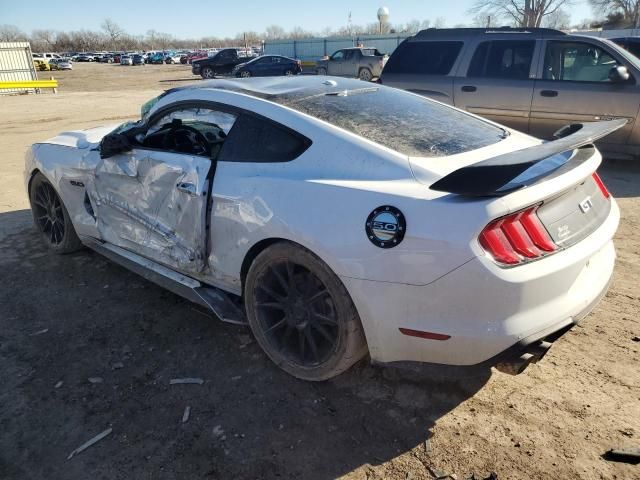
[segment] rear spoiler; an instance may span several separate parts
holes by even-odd
[[[621,128],[627,123],[627,119],[616,119],[614,120],[573,124],[564,127],[554,134],[555,140],[534,146],[500,155],[456,170],[431,185],[430,189],[466,196],[501,196],[529,185],[555,171],[571,160],[570,152],[579,147],[592,144],[597,140]],[[562,156],[557,154],[568,153]]]

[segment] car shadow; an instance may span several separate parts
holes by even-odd
[[[598,173],[608,189],[614,197],[623,198],[636,197],[640,196],[640,163],[629,160],[607,160],[605,159],[598,170]]]
[[[373,367],[364,362],[339,377],[319,384],[301,381],[289,376],[269,362],[245,327],[221,323],[200,308],[87,250],[65,255],[55,255],[46,250],[32,224],[29,210],[0,214],[0,267],[5,285],[0,294],[0,377],[6,381],[0,393],[0,427],[6,433],[0,437],[0,466],[8,478],[86,478],[86,471],[107,478],[288,478],[327,479],[339,477],[364,466],[382,464],[412,449],[423,472],[428,465],[432,428],[437,420],[475,394],[490,379],[490,370],[462,374],[430,368],[407,370]],[[109,427],[114,433],[67,462],[71,451]],[[170,378],[200,377],[204,384],[170,385]],[[181,421],[186,407],[191,407],[188,422]]]

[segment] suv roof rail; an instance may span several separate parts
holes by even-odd
[[[415,36],[416,38],[445,36],[456,35],[476,35],[502,33],[520,33],[541,34],[545,36],[561,36],[566,35],[566,33],[556,29],[548,28],[533,28],[515,27],[504,26],[500,27],[480,28],[429,28],[418,32]]]

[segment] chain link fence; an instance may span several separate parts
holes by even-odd
[[[269,41],[265,42],[264,49],[265,54],[281,55],[298,59],[305,62],[313,61],[314,62],[325,56],[333,54],[337,50],[356,46],[360,44],[366,47],[373,47],[378,49],[381,53],[391,54],[396,47],[406,38],[413,35],[406,33],[402,34],[377,35],[361,35],[350,37],[310,38],[295,40],[289,40]]]

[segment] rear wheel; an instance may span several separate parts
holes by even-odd
[[[37,173],[31,181],[30,194],[30,201],[35,225],[42,235],[43,239],[48,247],[55,252],[60,254],[69,253],[80,249],[82,245],[72,225],[69,214],[53,186],[42,174]]]
[[[371,71],[367,68],[362,68],[359,73],[358,77],[360,80],[367,81],[371,81],[372,77],[372,75]]]
[[[245,305],[250,326],[258,342],[268,356],[281,368],[297,378],[313,381],[326,380],[342,373],[366,355],[367,347],[359,317],[347,291],[337,276],[323,262],[310,252],[300,246],[286,242],[272,245],[259,254],[250,267],[245,284]]]
[[[203,67],[202,72],[201,74],[203,78],[207,79],[211,79],[215,78],[215,72],[211,67],[205,66],[207,67]]]

